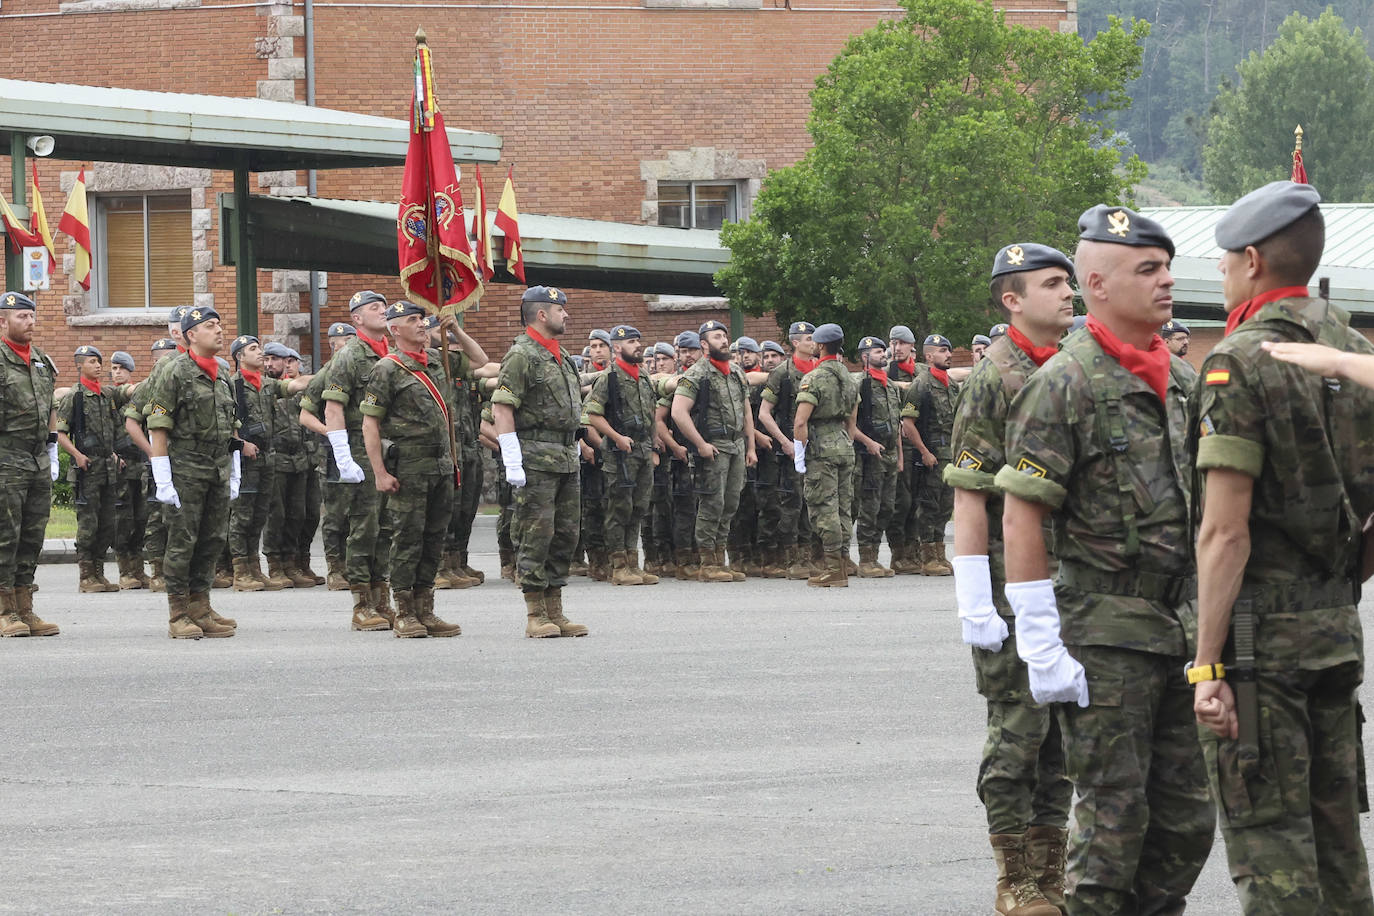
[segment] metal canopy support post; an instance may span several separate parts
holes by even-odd
[[[21,218],[19,211],[26,209],[26,164],[25,135],[15,131],[10,137],[10,153],[12,168],[12,183],[9,201],[16,210],[16,217]],[[23,280],[22,251],[15,250],[7,237],[4,242],[5,254],[5,287],[12,290],[22,290]]]
[[[234,169],[234,221],[233,230],[235,235],[237,334],[256,335],[258,311],[256,261],[249,229],[249,172],[246,158],[240,158]]]

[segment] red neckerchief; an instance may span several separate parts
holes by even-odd
[[[628,363],[623,360],[619,357],[616,357],[615,362],[625,373],[637,381],[639,380],[640,365]]]
[[[596,371],[603,371],[608,367],[609,363],[593,361],[592,365]]]
[[[888,376],[885,369],[877,369],[871,367],[866,367],[866,371],[869,376],[880,383],[887,388],[889,381]]]
[[[527,335],[534,341],[543,347],[551,353],[557,363],[561,364],[561,353],[560,348],[556,340],[546,338],[538,332],[532,327],[527,326],[525,330]]]
[[[97,395],[101,395],[101,384],[99,380],[89,380],[83,376],[78,379],[82,385],[90,391]]]
[[[423,366],[428,366],[428,360],[427,353],[423,351],[419,352],[402,351],[404,354]]]
[[[199,356],[193,350],[187,349],[186,353],[206,374],[212,381],[218,378],[219,366],[218,360],[214,356],[204,357]]]
[[[792,356],[792,361],[794,366],[801,374],[805,375],[818,365],[818,361],[814,359],[804,359],[798,356],[795,352]]]
[[[262,385],[262,378],[261,371],[254,371],[240,368],[240,375],[257,391],[261,391]]]
[[[21,346],[11,341],[7,338],[0,338],[17,355],[21,358],[26,365],[30,363],[31,359],[31,345],[25,345]]]
[[[708,356],[708,362],[724,375],[729,376],[731,373],[731,365],[729,360],[717,360]]]
[[[949,383],[948,371],[929,364],[928,368],[931,375],[945,387],[948,388]]]
[[[818,366],[825,361],[838,360],[838,354],[828,354],[818,358],[815,362],[816,366]]]
[[[1231,334],[1243,323],[1251,317],[1264,305],[1282,298],[1293,298],[1309,296],[1308,288],[1304,286],[1289,286],[1268,291],[1254,297],[1239,306],[1228,315],[1226,324],[1225,335]]]
[[[356,337],[367,346],[376,354],[378,358],[382,358],[386,356],[388,352],[388,345],[385,339],[379,340],[374,340],[368,337],[359,328],[356,333]]]
[[[176,348],[179,353],[183,353],[187,352],[187,348],[177,343]]]
[[[910,359],[896,363],[896,367],[904,373],[914,377],[917,364],[913,356]]]
[[[1167,346],[1158,334],[1153,335],[1148,349],[1142,350],[1120,340],[1102,323],[1090,315],[1087,319],[1086,326],[1089,332],[1099,344],[1107,355],[1117,360],[1122,367],[1144,381],[1157,394],[1162,404],[1165,400],[1171,355]]]
[[[1007,329],[1007,335],[1013,343],[1021,349],[1035,363],[1037,367],[1041,366],[1059,351],[1056,345],[1042,347],[1034,345],[1029,339],[1013,325],[1009,325]]]

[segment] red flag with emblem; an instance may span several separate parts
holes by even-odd
[[[426,43],[418,42],[414,69],[415,84],[411,107],[410,138],[398,211],[398,257],[401,283],[408,299],[433,311],[462,311],[480,299],[483,289],[469,243],[459,182],[441,113],[435,100],[431,53]]]

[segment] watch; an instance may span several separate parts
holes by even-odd
[[[1189,685],[1195,685],[1205,681],[1220,680],[1225,678],[1225,666],[1221,663],[1197,666],[1190,661],[1185,666],[1184,672]]]

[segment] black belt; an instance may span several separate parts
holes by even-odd
[[[562,432],[550,430],[533,429],[519,430],[517,438],[535,441],[571,446],[575,440],[575,432]]]
[[[1172,576],[1138,570],[1110,572],[1067,561],[1061,561],[1055,584],[1085,592],[1141,598],[1158,601],[1174,606],[1196,596],[1196,578],[1192,576]]]

